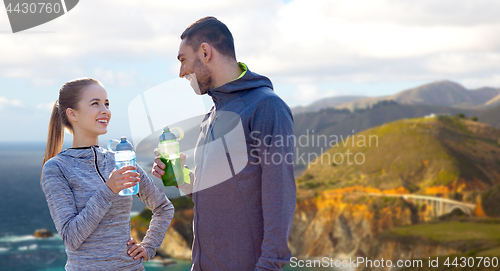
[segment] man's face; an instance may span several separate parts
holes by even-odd
[[[209,89],[213,87],[212,73],[208,67],[202,62],[199,56],[200,52],[195,52],[191,46],[186,43],[186,39],[182,40],[179,48],[178,59],[181,63],[179,76],[185,78],[190,81],[191,86],[198,95],[202,95],[206,93]]]

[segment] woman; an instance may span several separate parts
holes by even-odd
[[[98,136],[106,133],[111,116],[107,94],[101,83],[94,79],[87,78],[70,81],[63,85],[52,111],[41,179],[41,185],[57,230],[64,242],[68,258],[65,270],[145,270],[142,262],[152,258],[160,245],[173,216],[174,208],[163,192],[159,189],[140,167],[129,166],[115,170],[114,154],[98,146]],[[138,183],[140,188],[138,196],[153,213],[149,230],[140,245],[130,237],[130,213],[133,201],[132,196],[122,196],[116,195],[123,189],[131,187]],[[72,148],[61,151],[65,128],[73,134]],[[137,172],[130,172],[137,168]]]

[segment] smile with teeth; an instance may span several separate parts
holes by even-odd
[[[108,120],[106,119],[98,119],[97,122],[104,124],[108,124]]]

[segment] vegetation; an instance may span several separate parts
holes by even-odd
[[[297,180],[299,189],[312,189],[316,191],[340,188],[358,185],[367,186],[383,189],[393,189],[402,186],[413,193],[424,192],[427,188],[439,186],[455,187],[459,181],[474,188],[480,182],[482,187],[487,188],[497,182],[497,177],[500,172],[497,155],[500,151],[500,146],[496,143],[500,137],[500,131],[482,124],[465,119],[446,116],[439,116],[435,118],[422,118],[401,120],[369,129],[360,133],[343,137],[317,159],[310,162],[310,166]],[[454,197],[456,190],[451,189],[449,197]]]
[[[481,199],[482,207],[486,215],[490,216],[491,217],[500,217],[500,184],[497,184],[482,194]]]
[[[179,197],[170,199],[175,208],[174,216],[170,227],[174,229],[178,233],[185,239],[188,245],[191,245],[193,241],[193,233],[192,229],[193,213],[193,209],[194,205],[191,199],[186,196]],[[131,219],[131,228],[135,230],[138,235],[138,238],[142,239],[145,235],[149,227],[150,222],[152,217],[152,211],[147,208],[140,213],[136,216]]]
[[[146,208],[142,211],[136,216],[131,219],[131,223],[137,227],[142,229],[143,227],[145,232],[146,231],[148,227],[151,220],[153,214],[151,210],[147,208]],[[194,204],[190,198],[186,196],[182,197],[179,197],[171,199],[169,199],[172,203],[174,206],[176,213],[181,210],[190,209],[194,208]]]
[[[398,103],[396,101],[392,100],[384,100],[380,101],[372,105],[371,108],[377,108],[387,106],[397,105]]]
[[[192,209],[194,206],[194,204],[190,198],[186,196],[180,196],[182,197],[178,197],[169,199],[171,201],[175,208],[175,210]]]
[[[496,240],[500,246],[500,233],[498,224],[466,222],[452,221],[452,222],[421,224],[392,228],[389,232],[393,234],[405,236],[422,236],[438,242],[443,242],[467,240]]]
[[[492,267],[486,268],[483,264],[479,266],[477,264],[480,258],[475,257],[490,257],[489,261],[493,257],[499,257],[500,253],[500,232],[498,229],[498,220],[492,221],[484,220],[486,221],[468,222],[461,222],[457,221],[441,223],[425,224],[414,225],[394,228],[387,232],[394,237],[400,236],[402,238],[406,238],[405,242],[418,242],[416,239],[427,238],[436,243],[446,247],[450,247],[463,252],[455,254],[420,259],[425,263],[423,267],[428,267],[429,260],[437,260],[431,270],[498,270]],[[452,264],[455,258],[459,259],[463,257],[467,258],[474,257],[476,263],[475,267],[462,267]],[[398,269],[407,271],[414,270],[422,270],[422,268],[409,267]]]

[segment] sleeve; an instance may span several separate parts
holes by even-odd
[[[157,248],[161,245],[167,230],[173,218],[174,211],[174,207],[163,192],[158,188],[154,182],[144,171],[140,166],[137,166],[137,172],[140,174],[139,189],[138,197],[146,204],[148,208],[152,211],[153,215],[147,232],[141,243],[146,248],[148,259],[151,259],[156,253]]]
[[[264,226],[264,235],[261,250],[261,255],[255,267],[255,271],[272,270],[279,270],[290,261],[291,253],[288,246],[288,240],[291,230],[296,204],[296,188],[293,170],[294,154],[293,119],[289,107],[278,97],[274,97],[264,100],[257,108],[252,123],[252,130],[260,132],[259,137],[260,143],[258,147],[262,172],[262,206]]]
[[[58,233],[62,238],[66,247],[70,250],[76,251],[87,238],[98,226],[100,222],[111,206],[116,194],[104,183],[98,188],[95,194],[88,201],[84,209],[78,213],[73,192],[68,181],[59,167],[55,162],[49,160],[43,167],[41,182],[42,189],[46,197],[49,209],[51,215]]]

